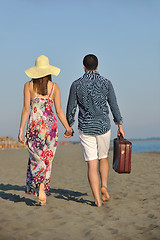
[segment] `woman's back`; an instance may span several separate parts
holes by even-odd
[[[33,80],[28,82],[29,84],[30,98],[31,100],[35,98],[35,97],[44,98],[48,98],[49,96],[53,99],[52,97],[54,96],[54,88],[52,92],[53,85],[55,85],[53,82],[49,81],[48,80],[47,87],[47,94],[45,95],[39,94],[36,88],[36,86],[34,86],[34,84]]]

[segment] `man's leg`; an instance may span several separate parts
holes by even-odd
[[[107,188],[108,175],[109,171],[109,166],[108,159],[106,158],[102,158],[100,161],[99,165],[99,169],[101,180],[101,188],[102,186]]]
[[[111,131],[109,130],[108,132],[102,135],[98,136],[97,135],[98,150],[100,162],[99,165],[99,169],[101,180],[101,189],[102,199],[104,202],[109,200],[109,195],[107,191],[107,184],[109,168],[108,158],[107,158],[109,150],[110,144],[110,139]]]
[[[108,159],[106,158],[102,158],[100,161],[99,165],[99,169],[101,180],[101,189],[102,199],[104,202],[109,200],[110,199],[109,195],[107,191],[107,183],[108,179],[109,167]]]
[[[97,148],[97,144],[96,137],[93,135],[89,135],[83,134],[83,132],[79,130],[79,135],[81,142],[83,153],[84,158],[88,165],[88,178],[93,195],[95,200],[95,204],[99,207],[102,205],[100,197],[99,185],[98,166],[98,161]]]
[[[93,195],[95,200],[95,204],[99,207],[102,205],[100,197],[99,188],[99,183],[98,168],[97,170],[98,166],[98,159],[94,159],[96,160],[92,160],[87,162],[88,164],[88,178]]]

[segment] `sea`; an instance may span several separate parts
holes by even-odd
[[[138,153],[139,152],[160,152],[160,140],[143,140],[145,141],[141,140],[142,141],[135,140],[137,141],[131,140],[132,144],[132,152]]]
[[[132,142],[132,151],[133,153],[148,152],[160,152],[160,138],[157,139],[159,140],[155,139],[157,140],[151,139],[152,140],[148,139],[143,139],[145,140],[141,139],[142,140],[128,139],[128,140]],[[110,149],[110,151],[113,151],[113,140],[111,140]],[[79,142],[73,142],[76,143],[81,143]]]

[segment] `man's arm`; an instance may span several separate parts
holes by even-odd
[[[112,85],[110,81],[109,82],[109,89],[107,97],[107,100],[109,104],[113,117],[113,121],[114,121],[117,126],[118,124],[118,131],[117,135],[119,136],[121,133],[124,138],[125,133],[123,129],[122,122],[123,124],[123,120],[118,106],[116,97],[113,86]]]
[[[74,124],[75,120],[75,116],[77,105],[76,87],[74,81],[71,86],[67,105],[66,117],[69,124],[71,127]]]

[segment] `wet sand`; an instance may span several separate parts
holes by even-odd
[[[0,150],[0,207],[0,240],[83,240],[99,240],[103,239],[112,240],[130,240],[134,239],[151,240],[160,240],[160,153],[132,153],[132,170],[131,174],[117,174],[112,168],[112,152],[109,156],[110,168],[108,183],[108,189],[111,199],[100,208],[93,206],[93,199],[87,178],[87,166],[83,159],[80,143],[67,146],[58,146],[55,159],[54,158],[52,173],[50,195],[47,199],[47,206],[38,206],[36,197],[31,195],[26,195],[24,192],[25,186],[26,170],[28,158],[28,152],[24,149],[10,149]]]

